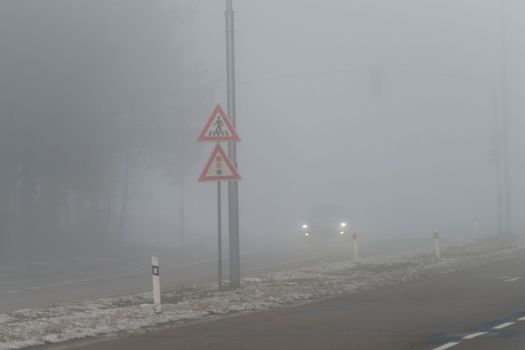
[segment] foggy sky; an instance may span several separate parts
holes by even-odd
[[[338,204],[351,213],[356,229],[370,235],[426,234],[436,228],[457,234],[472,231],[477,221],[486,235],[497,230],[496,168],[490,157],[496,139],[494,93],[498,112],[501,106],[501,31],[500,0],[429,1],[405,0],[305,0],[267,1],[235,0],[238,105],[239,157],[242,242],[292,235],[311,207]],[[13,104],[30,114],[47,105],[46,113],[86,113],[131,114],[147,122],[149,114],[169,115],[184,97],[173,93],[196,84],[171,71],[171,64],[198,66],[202,74],[199,83],[208,86],[203,96],[190,93],[195,109],[184,105],[182,113],[192,113],[196,127],[204,123],[215,103],[225,103],[224,1],[202,0],[191,2],[193,10],[180,14],[176,9],[184,1],[22,1],[2,1],[0,15],[3,79],[0,88],[3,115],[9,115]],[[507,22],[512,200],[515,230],[519,232],[525,223],[519,214],[524,206],[525,166],[522,156],[525,146],[520,136],[525,128],[523,94],[525,43],[520,34],[524,31],[525,3],[507,0]],[[177,190],[180,183],[145,169],[146,178],[140,190],[148,195],[135,199],[133,235],[168,237],[178,223],[174,215],[180,203]],[[185,196],[188,232],[196,236],[213,237],[215,230],[215,186],[197,183],[198,175],[212,147],[187,139],[182,147],[197,159],[187,168]],[[183,51],[183,62],[175,62]]]

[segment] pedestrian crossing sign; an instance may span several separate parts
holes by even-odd
[[[197,141],[212,142],[236,142],[241,141],[234,127],[221,106],[218,103],[212,114],[205,125]]]
[[[235,167],[220,145],[221,144],[217,144],[213,151],[211,156],[208,161],[199,179],[199,181],[203,182],[208,181],[237,181],[241,179]]]

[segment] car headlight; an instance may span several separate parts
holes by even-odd
[[[347,223],[346,222],[342,222],[340,225],[340,227],[346,227],[347,225]]]
[[[307,224],[303,224],[302,227],[303,229],[307,229],[308,227],[308,225]]]
[[[341,231],[340,234],[343,235],[346,233],[343,231]]]
[[[307,237],[310,236],[310,233],[306,232],[304,235]]]

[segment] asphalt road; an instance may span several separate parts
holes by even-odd
[[[520,320],[525,314],[525,281],[524,277],[525,255],[459,272],[450,273],[401,284],[396,286],[369,291],[303,306],[191,324],[148,334],[98,341],[81,342],[41,348],[48,350],[54,349],[101,350],[105,349],[126,350],[150,349],[154,350],[191,349],[245,350],[270,349],[302,350],[313,349],[366,349],[441,350],[451,348],[460,350],[469,349],[525,349],[525,321]]]
[[[151,290],[151,256],[139,256],[138,262],[131,259],[124,262],[95,264],[91,270],[85,270],[74,267],[61,273],[59,269],[44,272],[38,276],[31,276],[24,278],[17,278],[3,279],[0,285],[0,314],[24,308],[32,308],[55,304],[80,301],[98,298],[139,293]],[[207,254],[200,252],[190,255],[161,256],[161,283],[164,290],[188,285],[212,282],[217,279],[217,259],[212,251]],[[241,253],[244,275],[260,272],[298,263],[312,263],[334,259],[342,259],[349,253],[339,247],[333,247],[329,249],[325,247],[309,247],[305,249],[267,251],[245,251]],[[227,273],[228,257],[226,256],[222,262]]]
[[[74,266],[66,264],[39,271],[16,273],[6,276],[0,275],[0,313],[5,313],[20,309],[40,307],[48,305],[79,301],[105,297],[134,294],[151,290],[151,254],[157,254],[157,251],[150,254],[143,254],[120,260],[96,263],[91,263],[87,266]],[[352,259],[351,244],[329,243],[302,246],[301,244],[283,245],[276,244],[273,248],[252,248],[241,252],[241,261],[242,275],[247,276],[281,270],[285,268],[305,266],[314,264]],[[181,249],[173,254],[168,248],[160,253],[161,265],[161,289],[168,290],[178,287],[217,281],[217,259],[215,250],[205,249]],[[427,245],[430,252],[433,242],[431,238],[418,240],[362,242],[361,255],[365,257],[406,250]],[[228,258],[226,256],[223,262],[226,280],[228,268]]]

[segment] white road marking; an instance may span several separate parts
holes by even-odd
[[[520,321],[525,321],[525,317],[521,317],[516,320]]]
[[[24,289],[26,290],[37,290],[43,288],[43,286],[36,286],[34,287],[28,287]]]
[[[7,291],[0,293],[3,294],[13,294],[21,292],[18,290],[14,290],[12,291]]]
[[[513,282],[517,281],[521,279],[521,277],[514,277],[516,278],[505,279],[504,282]]]
[[[447,343],[439,347],[432,349],[435,350],[445,350],[450,348],[461,343],[457,342],[450,342],[448,343]]]
[[[464,337],[463,338],[463,339],[468,340],[473,339],[480,336],[487,334],[489,332],[476,332],[478,333],[473,333],[468,335]]]
[[[505,323],[498,325],[492,328],[497,330],[502,329],[515,324],[515,322],[505,322]]]

